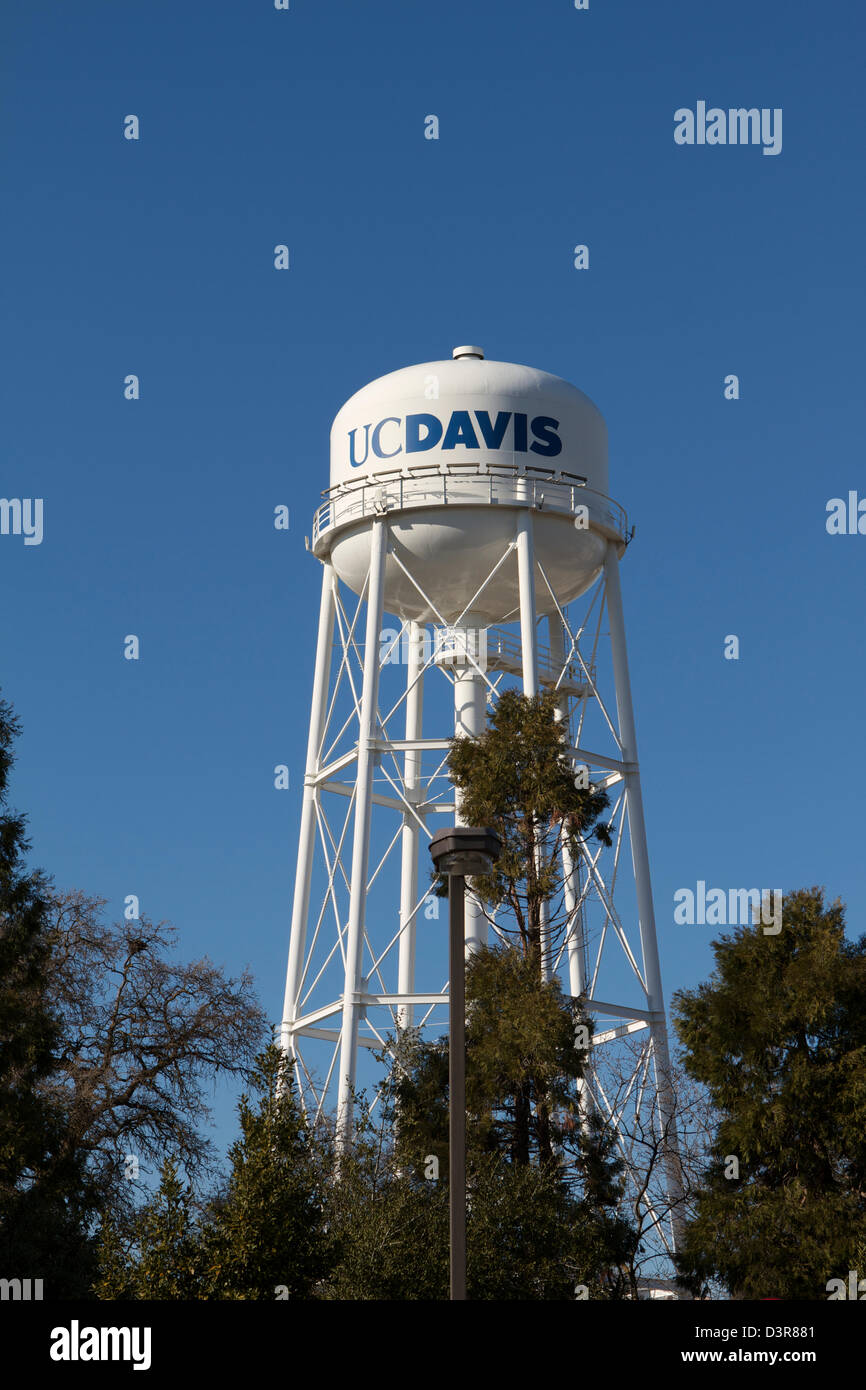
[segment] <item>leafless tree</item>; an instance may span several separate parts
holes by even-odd
[[[708,1162],[718,1118],[706,1089],[690,1078],[681,1065],[672,1061],[667,1079],[673,1100],[672,1114],[664,1121],[657,1104],[652,1103],[655,1092],[651,1084],[642,1087],[641,1076],[648,1059],[640,1040],[624,1039],[595,1059],[596,1075],[606,1098],[606,1106],[596,1108],[610,1132],[615,1134],[618,1153],[625,1163],[625,1204],[638,1235],[632,1259],[624,1273],[635,1298],[641,1279],[661,1275],[674,1277],[669,1248],[671,1226],[687,1222],[694,1213],[695,1202]],[[675,1146],[680,1193],[670,1191],[671,1147]],[[711,1289],[711,1296],[721,1296],[721,1289]]]
[[[264,1037],[265,1019],[247,971],[238,979],[229,978],[207,958],[185,964],[171,958],[178,934],[170,924],[141,919],[104,924],[105,900],[72,891],[51,893],[51,956],[49,968],[49,1002],[62,1023],[63,1039],[57,1070],[46,1085],[68,1114],[67,1146],[83,1151],[102,1190],[122,1202],[130,1196],[136,1163],[158,1165],[169,1152],[182,1162],[190,1179],[211,1176],[214,1170],[213,1144],[199,1128],[210,1118],[205,1089],[220,1076],[244,1074]]]

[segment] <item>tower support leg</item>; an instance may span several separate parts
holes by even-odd
[[[400,937],[398,957],[398,992],[402,994],[414,993],[420,827],[416,816],[404,811],[401,844],[401,866]],[[426,629],[413,621],[409,624],[408,639],[407,683],[405,736],[407,741],[421,739],[423,715],[423,678],[421,674],[424,664],[423,641]],[[404,790],[406,798],[414,804],[420,786],[421,752],[408,748],[404,755]],[[414,1007],[405,1003],[397,1010],[398,1027],[405,1029],[414,1026]]]
[[[535,570],[532,513],[527,507],[519,512],[516,542],[518,565],[520,619],[521,634],[523,689],[525,696],[535,696],[538,692],[538,664],[536,626]]]
[[[289,1056],[294,1056],[294,1040],[292,1026],[297,1016],[310,896],[312,867],[315,846],[318,793],[314,778],[319,769],[321,753],[321,742],[326,718],[328,687],[333,642],[336,578],[332,566],[326,562],[323,566],[322,585],[311,713],[306,759],[304,789],[301,814],[288,962],[281,1034],[281,1046]]]
[[[342,1016],[336,1142],[339,1151],[346,1151],[351,1143],[354,1092],[356,1075],[358,1026],[362,1009],[362,966],[369,857],[373,780],[376,758],[373,742],[376,735],[379,675],[378,651],[382,624],[385,565],[388,533],[385,521],[377,518],[372,527],[370,568],[368,577],[364,664],[359,726],[349,917],[346,935],[346,964]]]
[[[627,812],[637,899],[640,935],[649,1010],[654,1017],[651,1026],[660,1124],[662,1128],[663,1158],[672,1217],[671,1221],[675,1248],[679,1245],[683,1222],[683,1178],[679,1156],[675,1108],[657,942],[649,863],[637,753],[637,744],[629,677],[618,556],[614,543],[609,541],[605,559],[605,580],[622,761],[634,767],[625,774]]]
[[[539,672],[536,616],[535,562],[532,512],[527,508],[519,512],[516,541],[518,566],[520,624],[521,636],[523,692],[526,697],[535,697],[539,690]],[[539,947],[542,978],[549,979],[552,965],[549,935],[547,902],[539,904]],[[535,859],[540,864],[540,850]]]

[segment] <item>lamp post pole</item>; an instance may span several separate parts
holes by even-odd
[[[452,1301],[466,1301],[466,1080],[465,1057],[465,882],[467,876],[483,876],[490,873],[501,852],[501,841],[492,829],[460,826],[441,830],[431,838],[430,850],[437,873],[448,875],[449,884],[449,1200],[450,1254],[450,1297]]]
[[[450,937],[449,960],[450,1001],[449,1020],[449,1155],[450,1297],[452,1301],[466,1299],[466,1162],[465,1035],[465,876],[453,873],[449,878],[449,929]]]

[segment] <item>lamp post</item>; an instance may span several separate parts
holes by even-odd
[[[465,877],[488,875],[501,851],[501,840],[491,828],[458,826],[441,830],[432,837],[430,851],[436,871],[449,877],[449,968],[450,990],[449,1028],[449,1201],[450,1223],[450,1299],[466,1300],[466,1113],[465,1090]]]

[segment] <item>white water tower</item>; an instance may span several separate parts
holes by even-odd
[[[449,737],[482,731],[487,707],[515,678],[526,694],[556,688],[575,760],[611,795],[614,849],[563,862],[568,929],[558,951],[550,949],[544,966],[603,1023],[592,1042],[600,1049],[631,1033],[644,1036],[642,1097],[648,1094],[672,1136],[668,1051],[626,651],[618,566],[629,539],[625,512],[608,494],[607,432],[603,416],[584,393],[556,376],[526,366],[486,360],[480,347],[463,346],[449,359],[396,370],[360,389],[338,412],[331,431],[331,483],[313,521],[312,552],[322,565],[321,599],[282,1033],[306,1105],[317,1113],[336,1089],[340,1141],[349,1142],[361,1049],[379,1050],[400,1027],[417,1026],[437,1037],[447,1026],[448,985],[428,951],[429,840],[437,829],[461,816],[445,766]],[[466,914],[467,950],[488,939],[489,922],[470,898]],[[625,877],[619,851],[630,840],[633,877],[626,911],[615,900]],[[611,1104],[589,1075],[593,1104]],[[674,1146],[667,1175],[677,1185]],[[579,599],[586,616],[573,616]]]

